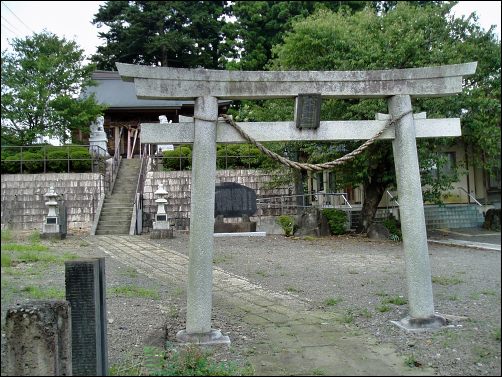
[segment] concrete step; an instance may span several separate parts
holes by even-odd
[[[125,234],[129,234],[129,229],[125,230],[103,230],[97,229],[95,233],[97,235],[108,235]]]
[[[102,212],[110,210],[111,211],[118,210],[127,209],[132,211],[132,204],[130,203],[107,203],[103,205]]]
[[[122,198],[113,198],[105,199],[104,201],[104,205],[111,204],[121,204],[125,205],[132,206],[132,205],[134,201],[134,197],[126,197]]]
[[[130,226],[130,222],[126,223],[106,224],[98,224],[97,230],[111,230],[124,231],[128,231]]]
[[[113,223],[119,221],[130,221],[132,214],[132,210],[131,212],[115,213],[105,213],[100,216],[100,223]]]

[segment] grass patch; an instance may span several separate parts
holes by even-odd
[[[496,341],[500,342],[501,340],[501,329],[499,328],[495,330],[494,330],[492,334],[492,339],[494,339]]]
[[[179,349],[170,347],[166,350],[154,347],[145,347],[139,363],[127,362],[123,364],[112,366],[109,371],[111,375],[150,375],[173,376],[234,376],[253,375],[254,371],[250,365],[240,366],[236,363],[232,361],[216,361],[211,350],[203,349],[195,345],[190,345]]]
[[[381,305],[380,305],[376,307],[377,311],[381,312],[384,313],[382,312],[387,312],[391,310],[391,307],[389,305],[383,304]]]
[[[31,298],[36,299],[65,299],[65,292],[63,289],[53,288],[48,288],[46,289],[34,286],[27,286],[20,290]]]
[[[139,297],[155,299],[155,300],[160,298],[159,294],[157,291],[136,286],[128,285],[126,286],[122,286],[109,289],[109,292],[114,295],[124,297]]]
[[[492,356],[492,352],[488,349],[484,347],[478,346],[474,346],[472,350],[473,350],[473,354],[474,354],[476,358],[476,362],[481,362],[486,358],[490,356]]]
[[[40,233],[37,231],[33,231],[28,237],[28,241],[34,244],[40,242]]]
[[[352,323],[354,320],[354,315],[353,311],[349,309],[350,310],[347,310],[342,319],[342,322],[345,323]]]
[[[482,293],[481,294],[488,296],[495,296],[498,294],[493,290],[484,290],[480,292]]]
[[[395,296],[393,297],[386,297],[386,298],[382,300],[382,304],[388,304],[401,305],[405,305],[407,302],[407,300],[400,296]]]
[[[265,271],[261,270],[257,270],[255,273],[260,276],[263,277],[268,277],[271,275],[269,274]]]
[[[432,280],[433,283],[445,286],[457,285],[463,283],[464,281],[456,277],[435,276],[434,276],[433,275]]]
[[[9,229],[2,229],[1,232],[1,242],[11,242],[13,239],[13,235],[11,230]]]
[[[323,375],[327,375],[326,371],[323,371],[325,370],[318,368],[316,368],[312,370],[312,375],[319,375],[317,376]]]
[[[324,301],[324,304],[327,306],[334,306],[338,304],[341,300],[342,299],[333,298],[329,298]]]
[[[410,368],[421,367],[422,364],[417,361],[414,355],[410,355],[405,358],[404,364]]]
[[[301,291],[293,287],[286,287],[286,291],[290,293],[300,293]]]
[[[1,267],[11,267],[12,265],[12,258],[10,254],[6,253],[1,253]]]
[[[359,310],[359,316],[369,319],[370,318],[372,318],[372,313],[366,308]]]
[[[38,244],[34,244],[26,245],[28,244],[10,243],[6,243],[2,245],[2,250],[5,251],[15,251],[19,252],[32,251],[48,251],[49,249],[47,246]]]

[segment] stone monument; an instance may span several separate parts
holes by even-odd
[[[256,222],[251,222],[248,216],[252,216],[257,211],[256,198],[256,193],[252,189],[234,182],[225,182],[216,185],[215,192],[215,216],[216,220],[214,226],[214,233],[221,233],[246,232],[256,232]],[[241,222],[237,223],[225,223],[223,218],[236,218],[241,218]]]
[[[107,146],[107,136],[104,130],[104,116],[99,116],[94,123],[93,121],[90,126],[91,134],[89,138],[89,144],[90,144],[89,148],[91,153],[95,156],[106,157],[106,158],[110,157],[108,153]]]

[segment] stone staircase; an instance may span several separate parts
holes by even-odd
[[[141,159],[122,159],[119,170],[117,175],[112,194],[107,194],[105,197],[95,235],[129,234],[134,199],[138,178],[141,163]]]

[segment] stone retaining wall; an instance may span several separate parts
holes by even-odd
[[[56,193],[61,194],[62,201],[67,208],[68,230],[78,230],[89,231],[93,220],[100,197],[104,194],[104,183],[102,175],[98,173],[50,173],[46,174],[1,174],[1,229],[8,228],[18,230],[41,230],[43,221],[48,212],[48,207],[44,204],[47,200],[44,196],[50,186],[54,187]]]

